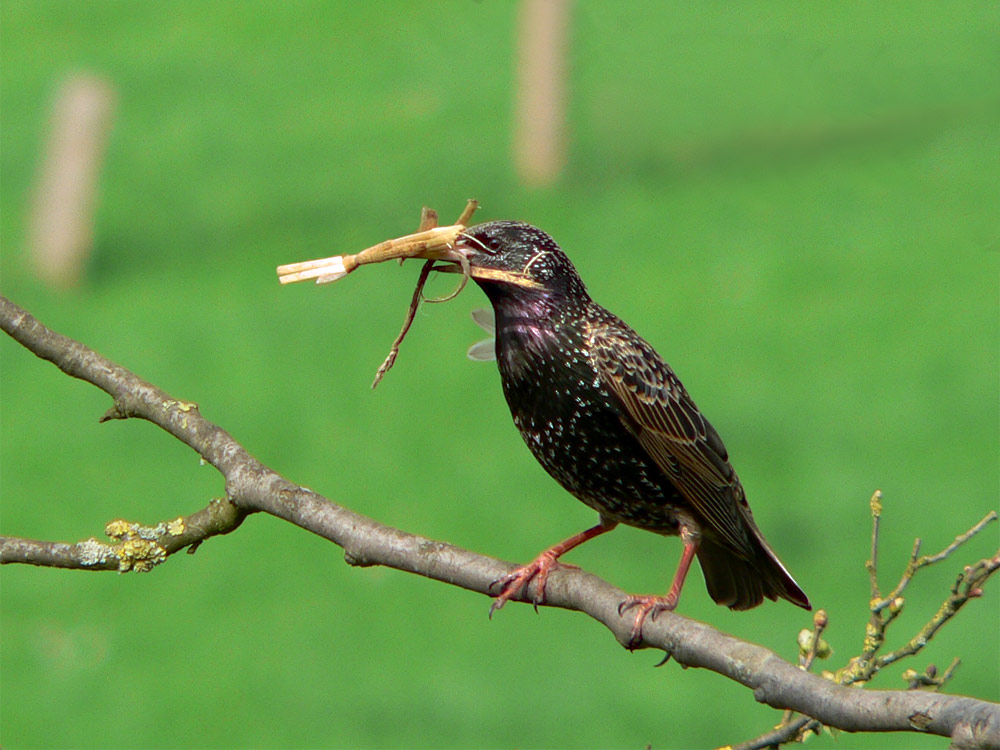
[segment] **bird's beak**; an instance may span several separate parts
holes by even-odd
[[[435,270],[451,273],[467,273],[474,279],[510,284],[524,288],[535,289],[545,288],[542,284],[525,274],[493,267],[477,262],[493,256],[479,248],[460,234],[456,243],[449,251],[443,252],[438,259],[448,261],[452,264],[437,266]]]

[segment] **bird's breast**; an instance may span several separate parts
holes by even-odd
[[[505,395],[516,426],[534,456],[555,479],[577,497],[601,513],[628,523],[636,523],[627,510],[636,497],[665,498],[662,476],[623,424],[619,405],[602,383],[590,357],[588,330],[585,323],[521,311],[517,314],[497,314],[497,360]],[[642,524],[670,529],[673,521],[667,504],[662,504],[662,516]]]

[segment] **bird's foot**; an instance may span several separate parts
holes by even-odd
[[[661,611],[671,611],[676,609],[678,597],[669,595],[665,597],[646,595],[634,595],[628,597],[619,605],[618,610],[620,616],[624,616],[625,612],[632,609],[636,610],[632,628],[630,634],[629,640],[626,646],[629,650],[634,650],[642,641],[642,626],[648,615],[654,621]]]
[[[535,593],[531,600],[537,612],[538,604],[544,604],[545,598],[545,588],[550,571],[555,567],[561,566],[571,568],[576,566],[558,563],[557,556],[550,550],[546,550],[530,563],[516,569],[511,573],[495,581],[490,585],[490,589],[500,586],[500,593],[493,602],[488,615],[492,618],[493,613],[501,608],[523,588],[533,580],[535,581]]]

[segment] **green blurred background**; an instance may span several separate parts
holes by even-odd
[[[568,171],[552,189],[520,187],[510,157],[515,5],[501,2],[265,3],[4,2],[0,4],[2,292],[51,325],[200,408],[272,468],[384,523],[519,562],[595,520],[536,466],[510,422],[494,366],[467,362],[464,349],[482,336],[468,315],[486,300],[473,288],[448,305],[424,307],[391,375],[374,394],[367,387],[401,322],[418,267],[374,267],[332,287],[278,287],[274,266],[352,250],[413,230],[422,204],[452,220],[470,196],[483,202],[477,219],[517,218],[542,226],[568,250],[595,297],[634,325],[670,361],[726,440],[761,527],[816,604],[828,610],[835,666],[858,651],[866,622],[869,495],[884,490],[883,571],[893,584],[917,535],[934,552],[998,505],[998,255],[1000,251],[1000,6],[994,3],[702,4],[579,2],[573,7]],[[712,673],[653,667],[656,654],[624,652],[596,623],[576,614],[511,605],[489,622],[486,598],[392,570],[348,568],[336,547],[274,518],[255,515],[238,530],[140,577],[11,566],[2,570],[2,741],[5,747],[703,747],[749,739],[779,720],[746,690]],[[59,541],[87,538],[114,517],[153,522],[196,510],[223,490],[219,476],[185,447],[144,421],[96,423],[110,401],[2,337],[2,531]],[[65,75],[82,69],[109,77],[118,89],[118,111],[102,175],[94,255],[79,289],[57,293],[34,279],[25,254],[26,218],[53,92]],[[902,669],[965,660],[947,691],[999,700],[996,581],[912,663],[885,671],[875,685],[900,689]],[[676,564],[680,543],[622,528],[572,553],[570,560],[633,592],[663,592]],[[737,614],[713,605],[695,574],[680,611],[794,658],[796,634],[811,618],[784,602]],[[994,553],[996,527],[914,583],[888,645],[897,646],[932,614],[963,564]],[[841,735],[837,748],[943,747],[941,738]]]

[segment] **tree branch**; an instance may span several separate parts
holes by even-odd
[[[148,526],[121,520],[112,521],[105,526],[105,533],[113,542],[102,542],[93,537],[75,544],[69,544],[0,536],[0,563],[23,563],[41,566],[93,570],[106,570],[146,572],[162,562],[170,555],[185,548],[192,553],[207,537],[229,533],[240,525],[246,513],[225,499],[213,499],[207,507],[190,515]]]
[[[196,404],[178,400],[83,345],[48,329],[20,307],[0,296],[0,327],[22,345],[68,374],[96,385],[111,396],[114,404],[101,420],[136,417],[152,422],[192,448],[219,470],[225,480],[226,498],[188,517],[148,527],[117,520],[107,530],[114,540],[103,560],[92,555],[96,539],[70,545],[0,537],[0,561],[100,570],[146,570],[185,546],[196,545],[209,536],[234,530],[246,514],[265,511],[340,545],[351,565],[385,565],[489,595],[494,581],[514,569],[512,564],[380,524],[289,481],[260,463],[224,430],[201,417]],[[958,747],[1000,747],[1000,706],[973,698],[924,692],[851,689],[802,670],[765,649],[676,614],[666,613],[644,626],[642,647],[662,648],[683,666],[707,668],[753,689],[756,700],[780,709],[791,709],[846,731],[918,731],[951,737]],[[587,572],[558,567],[547,581],[546,604],[583,612],[605,625],[623,646],[629,643],[631,624],[617,613],[625,593]],[[123,544],[148,542],[162,549],[130,557]],[[533,585],[515,597],[522,601],[532,600]]]

